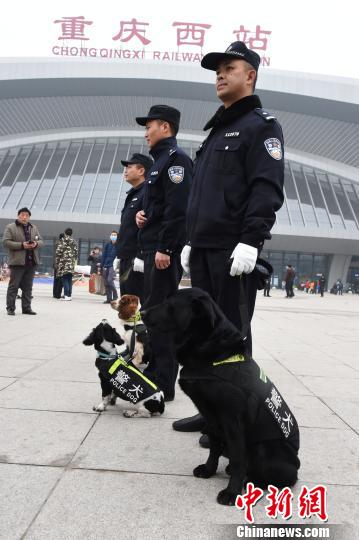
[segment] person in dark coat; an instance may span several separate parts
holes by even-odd
[[[182,274],[180,255],[185,242],[185,221],[190,183],[192,176],[192,161],[177,144],[176,136],[179,129],[180,113],[177,109],[164,105],[153,105],[146,117],[136,117],[138,124],[146,127],[145,137],[150,148],[150,154],[155,161],[147,174],[144,189],[142,209],[136,214],[136,222],[139,229],[139,246],[144,263],[144,307],[147,308],[160,303],[177,290]],[[174,400],[175,385],[178,368],[172,349],[168,342],[167,336],[153,331],[150,336],[153,355],[148,370],[149,375],[155,377],[164,394],[166,401]]]
[[[142,305],[144,302],[144,273],[138,270],[138,266],[141,262],[139,255],[138,236],[139,230],[136,223],[136,215],[143,207],[143,197],[145,182],[145,176],[153,164],[153,160],[149,157],[140,153],[136,153],[128,160],[122,160],[121,162],[125,167],[124,177],[126,182],[130,184],[131,188],[127,193],[126,199],[121,214],[121,224],[118,236],[117,245],[117,256],[120,261],[120,285],[121,295],[126,294],[130,294],[137,295],[140,299]]]
[[[293,286],[294,284],[295,272],[291,264],[286,265],[286,274],[284,279],[285,283],[286,297],[289,298],[293,298],[294,296]]]
[[[187,242],[181,257],[183,268],[190,271],[192,285],[206,291],[215,300],[229,320],[239,329],[247,327],[246,344],[247,354],[251,355],[252,349],[250,323],[254,309],[258,283],[252,273],[265,240],[271,238],[270,231],[275,222],[277,212],[283,204],[284,161],[282,129],[275,117],[263,109],[260,99],[254,92],[260,61],[259,55],[248,48],[242,41],[233,42],[224,52],[213,52],[204,56],[201,63],[202,67],[216,72],[216,94],[223,104],[203,129],[211,131],[198,150],[194,164],[194,175],[187,212]],[[202,428],[203,422],[196,417],[192,420],[186,419],[174,423],[174,429],[191,431]],[[240,305],[241,289],[245,291],[248,321],[242,321]]]
[[[110,235],[110,241],[105,244],[101,260],[102,275],[104,279],[107,299],[103,302],[108,304],[112,301],[118,298],[117,290],[114,281],[116,276],[116,272],[113,265],[116,258],[117,252],[117,231],[112,231]]]

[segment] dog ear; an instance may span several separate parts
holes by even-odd
[[[202,296],[194,299],[194,303],[199,313],[200,313],[201,319],[206,320],[211,328],[215,328],[216,315],[215,306],[213,301],[208,295],[204,296]]]
[[[89,346],[94,344],[94,333],[93,331],[83,340],[83,344]]]

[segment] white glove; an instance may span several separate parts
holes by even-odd
[[[258,255],[258,249],[251,246],[243,243],[238,243],[233,252],[232,253],[231,257],[233,260],[230,271],[231,276],[241,275],[243,273],[248,274],[252,272],[255,266]]]
[[[182,250],[181,255],[181,264],[184,271],[188,273],[189,271],[189,262],[190,258],[191,246],[189,245],[185,245]]]
[[[136,257],[133,262],[133,271],[138,272],[144,273],[144,262],[143,260]]]

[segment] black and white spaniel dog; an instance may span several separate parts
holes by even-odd
[[[189,396],[204,418],[210,442],[210,452],[206,463],[195,468],[193,474],[197,477],[208,478],[216,473],[219,456],[224,453],[229,459],[229,465],[226,470],[230,476],[228,486],[217,495],[217,502],[226,505],[234,505],[237,495],[241,494],[246,482],[252,482],[263,489],[271,484],[279,488],[295,485],[300,462],[298,458],[299,442],[299,429],[295,418],[279,391],[253,359],[245,355],[243,341],[240,334],[207,293],[197,288],[179,290],[162,304],[141,312],[143,319],[148,329],[166,333],[173,344],[177,360],[182,366],[179,383],[183,391]]]
[[[92,409],[99,412],[105,411],[108,405],[115,405],[117,396],[130,403],[136,407],[130,410],[125,410],[123,414],[127,417],[147,417],[164,413],[164,393],[130,361],[128,349],[120,335],[104,318],[83,341],[83,344],[88,346],[93,345],[96,351],[96,366],[99,372],[102,394],[102,401]]]

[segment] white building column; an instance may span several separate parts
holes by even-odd
[[[338,280],[336,279],[341,279],[344,285],[346,282],[348,270],[351,262],[352,255],[333,255],[332,258],[329,271],[329,275],[327,279],[327,287],[329,291],[334,284]]]

